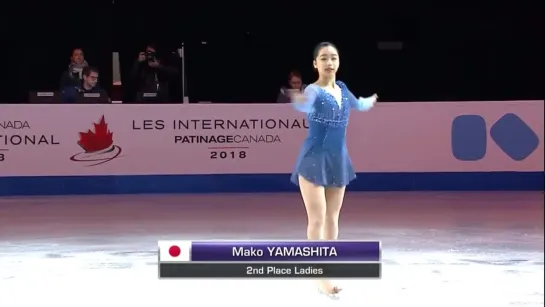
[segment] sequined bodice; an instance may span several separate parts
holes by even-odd
[[[315,150],[324,150],[341,151],[345,149],[346,132],[350,111],[349,95],[345,85],[339,82],[342,94],[340,105],[335,98],[329,93],[320,88],[314,102],[312,111],[307,114],[309,125],[308,135],[305,142],[311,148]]]
[[[342,96],[340,105],[337,101],[331,94],[322,89],[320,89],[315,101],[313,111],[307,114],[308,122],[313,122],[334,128],[346,127],[348,123],[350,111],[349,98],[348,90],[344,84],[338,82],[338,86],[341,88]]]

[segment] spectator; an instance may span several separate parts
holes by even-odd
[[[68,87],[72,88],[73,87],[81,85],[83,68],[87,67],[88,63],[85,60],[83,51],[81,48],[77,48],[72,51],[72,54],[70,64],[67,70],[62,74],[60,82],[60,87],[61,91]]]
[[[157,101],[162,102],[167,102],[170,100],[169,89],[169,81],[178,74],[178,69],[167,65],[157,56],[156,49],[153,45],[148,45],[145,51],[139,53],[138,58],[133,68],[132,75],[134,81],[138,92],[142,92],[157,93]]]
[[[82,71],[82,80],[80,84],[76,86],[65,87],[62,93],[62,98],[63,102],[76,102],[81,95],[87,93],[95,93],[99,94],[105,100],[108,94],[99,86],[98,82],[99,72],[96,68],[87,66]]]
[[[301,74],[297,71],[293,71],[289,74],[288,81],[288,85],[281,88],[277,98],[277,102],[280,103],[289,103],[290,101],[290,96],[288,92],[288,91],[292,90],[296,90],[303,91],[306,86],[306,85],[303,84]]]

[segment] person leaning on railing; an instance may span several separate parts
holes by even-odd
[[[279,93],[277,97],[277,103],[290,103],[291,101],[291,97],[289,93],[294,90],[298,90],[302,92],[303,92],[306,86],[306,85],[303,84],[301,74],[297,71],[293,71],[289,74],[288,81],[288,85],[281,88]]]

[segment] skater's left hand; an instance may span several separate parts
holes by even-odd
[[[373,100],[372,101],[373,105],[377,103],[378,101],[378,95],[376,93],[374,94],[369,98]]]

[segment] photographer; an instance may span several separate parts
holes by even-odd
[[[157,56],[156,49],[153,45],[148,45],[145,52],[140,53],[133,69],[132,75],[138,92],[144,92],[157,93],[157,102],[169,102],[170,97],[169,92],[169,83],[172,77],[177,75],[178,71],[175,67],[171,67],[165,64]]]
[[[82,48],[77,48],[72,51],[72,54],[70,60],[69,68],[62,74],[60,82],[60,87],[61,91],[68,87],[69,88],[81,85],[82,79],[82,73],[84,68],[88,66],[88,64],[85,60],[84,54]]]

